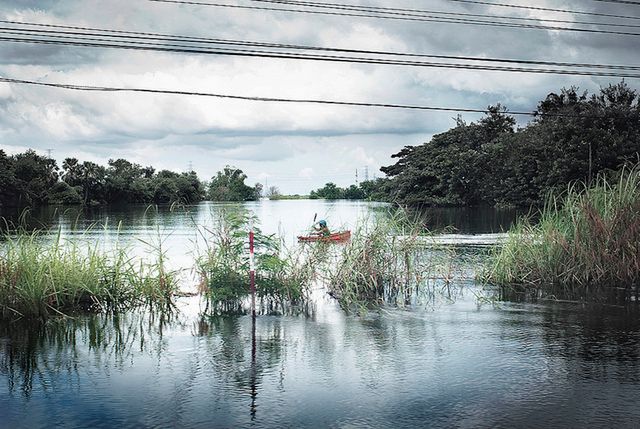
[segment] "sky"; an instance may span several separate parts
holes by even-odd
[[[365,178],[382,177],[379,167],[395,163],[391,156],[407,145],[418,145],[454,126],[457,113],[402,110],[364,107],[263,102],[180,95],[75,91],[0,82],[0,148],[11,155],[31,148],[44,155],[50,149],[59,166],[68,156],[105,165],[109,159],[123,158],[142,165],[181,172],[192,168],[205,181],[228,164],[245,171],[248,185],[258,182],[279,188],[281,192],[305,194],[331,181],[343,187]],[[572,85],[591,92],[621,79],[614,78],[441,69],[415,67],[171,53],[19,43],[0,40],[0,77],[70,84],[163,89],[264,97],[299,98],[481,109],[499,103],[514,111],[532,111],[547,94]],[[507,28],[293,13],[154,2],[146,0],[44,0],[0,1],[0,19],[6,20],[207,37],[381,51],[606,64],[640,65],[638,36],[584,33],[535,29]],[[526,10],[444,0],[348,0],[349,4],[576,21],[606,21],[611,19],[546,11]],[[534,6],[636,16],[640,17],[640,6],[593,0],[537,0]],[[218,4],[257,5],[250,0],[218,0]],[[480,119],[481,114],[463,113],[462,118],[468,122]],[[533,5],[523,0],[503,0],[499,3]],[[517,117],[522,127],[531,118]],[[628,84],[638,89],[638,80],[630,79]],[[640,33],[640,28],[622,30]],[[640,26],[640,21],[625,21]]]

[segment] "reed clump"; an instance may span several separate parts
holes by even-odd
[[[114,311],[137,305],[148,304],[155,306],[169,306],[177,286],[174,273],[167,271],[162,260],[155,263],[136,262],[129,258],[125,248],[117,248],[110,251],[102,250],[97,243],[92,244],[79,238],[62,238],[60,233],[53,237],[44,237],[35,232],[30,234],[23,231],[13,235],[7,235],[0,249],[0,317],[45,318],[53,314],[63,314],[75,310],[96,311]]]
[[[398,210],[386,216],[378,216],[371,220],[360,224],[352,236],[351,240],[340,249],[333,267],[329,269],[329,277],[328,281],[330,292],[345,307],[353,305],[364,307],[381,304],[390,304],[404,306],[419,303],[420,299],[426,297],[432,298],[436,294],[448,291],[451,283],[460,273],[455,264],[455,253],[452,247],[439,244],[418,217],[410,217],[405,210]]]
[[[202,234],[205,239],[205,248],[203,254],[197,258],[197,268],[201,278],[201,290],[205,295],[214,312],[244,312],[250,291],[249,229],[254,230],[255,274],[256,294],[259,299],[259,309],[267,313],[280,311],[286,306],[303,304],[307,297],[307,290],[313,270],[305,259],[284,248],[282,241],[274,235],[264,235],[256,225],[256,219],[247,212],[238,208],[226,208],[217,213],[212,228],[202,227]]]
[[[621,170],[616,181],[601,175],[591,188],[584,184],[574,184],[563,197],[549,197],[535,225],[526,218],[520,220],[509,232],[508,240],[492,255],[490,262],[483,275],[485,280],[498,285],[530,285],[552,289],[558,289],[585,297],[591,294],[599,295],[612,292],[623,292],[623,297],[638,296],[638,286],[640,282],[640,167]]]

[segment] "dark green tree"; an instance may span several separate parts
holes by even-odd
[[[247,177],[240,169],[230,166],[226,166],[223,170],[218,172],[209,183],[207,195],[208,199],[215,201],[248,201],[257,199],[255,189],[249,186],[244,183]]]

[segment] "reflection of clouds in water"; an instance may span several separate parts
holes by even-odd
[[[574,425],[605,424],[605,418],[626,427],[640,416],[629,398],[638,387],[638,358],[640,351],[640,325],[636,316],[607,307],[597,310],[558,305],[502,304],[501,308],[472,306],[469,298],[430,312],[388,309],[361,317],[345,315],[333,301],[321,302],[312,316],[259,316],[255,324],[255,359],[252,352],[252,321],[248,316],[202,318],[198,297],[180,300],[181,313],[168,319],[149,314],[129,313],[114,317],[100,315],[64,321],[39,328],[0,324],[0,415],[8,426],[70,425],[75,426],[112,426],[142,422],[150,426],[248,426],[253,421],[256,427],[322,427],[352,424],[403,427],[416,427],[427,421],[440,426],[481,426]]]

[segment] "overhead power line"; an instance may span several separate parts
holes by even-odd
[[[463,12],[452,12],[416,9],[384,7],[376,6],[357,5],[344,3],[332,3],[313,1],[289,0],[248,0],[252,2],[278,4],[303,7],[368,12],[368,13],[385,14],[398,16],[438,18],[440,14],[443,17],[460,17],[483,18],[519,21],[560,23],[565,24],[594,25],[618,27],[638,28],[640,25],[636,24],[615,23],[603,22],[587,22],[581,21],[540,18],[482,14]]]
[[[594,0],[592,1],[611,3],[615,3],[629,5],[640,6],[640,2],[629,0]]]
[[[618,35],[631,36],[640,36],[640,33],[623,31],[585,28],[554,26],[503,21],[502,22],[487,20],[429,15],[400,16],[385,14],[359,13],[337,12],[325,10],[301,9],[279,7],[259,6],[252,6],[232,4],[227,4],[190,0],[147,0],[152,2],[161,3],[184,4],[191,5],[254,10],[273,11],[324,15],[350,17],[357,17],[424,22],[429,22],[453,24],[458,24],[506,28],[537,29],[552,31],[569,31],[573,32]],[[531,19],[536,23],[538,20]],[[338,7],[332,8],[338,10]],[[510,19],[506,17],[502,19]]]
[[[614,14],[573,10],[532,6],[519,5],[502,3],[496,3],[479,0],[447,0],[451,2],[482,5],[486,6],[508,8],[524,10],[530,10],[550,12],[555,12],[569,14],[591,16],[595,16],[621,19],[640,20],[640,16],[635,16]]]
[[[114,87],[57,83],[36,81],[4,77],[0,77],[0,82],[15,84],[29,85],[79,91],[119,93],[123,92],[194,96],[236,100],[268,102],[331,105],[342,106],[365,107],[397,109],[473,113],[489,113],[489,109],[483,109],[448,107],[440,107],[386,103],[359,102],[317,99],[298,99],[236,95],[205,92],[163,89]],[[513,111],[506,110],[502,113],[517,116],[539,116],[539,112]],[[594,116],[553,113],[544,116],[561,117],[598,117]]]
[[[490,71],[629,78],[640,78],[640,66],[628,65],[611,65],[477,57],[424,54],[297,45],[169,35],[158,33],[148,33],[59,25],[0,21],[11,26],[0,26],[0,41],[12,42],[106,48],[199,54],[228,55],[238,56],[369,64]],[[427,61],[421,60],[425,58],[458,62]]]

